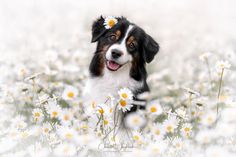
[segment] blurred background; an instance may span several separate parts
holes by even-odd
[[[177,0],[179,1],[167,0],[163,1],[159,0],[148,0],[144,1],[138,0],[102,0],[98,1],[86,0],[14,0],[0,0],[0,62],[22,62],[26,60],[37,61],[45,57],[45,51],[52,49],[56,49],[59,53],[61,52],[69,54],[74,51],[84,56],[88,57],[87,64],[89,64],[89,59],[94,51],[95,45],[90,43],[91,37],[91,26],[93,21],[101,15],[107,16],[111,15],[118,16],[124,16],[141,27],[152,36],[153,36],[160,45],[161,49],[155,61],[159,64],[152,63],[150,67],[155,66],[155,70],[166,68],[173,73],[176,79],[187,79],[188,75],[183,75],[182,72],[188,70],[188,67],[195,66],[198,62],[198,56],[205,52],[209,52],[227,57],[231,60],[235,60],[236,42],[236,13],[235,9],[236,5],[236,1],[232,0]],[[188,74],[190,75],[195,72],[191,69]]]

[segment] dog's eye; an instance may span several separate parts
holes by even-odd
[[[129,45],[129,47],[131,50],[135,49],[135,45],[132,41]]]
[[[110,41],[111,40],[112,41],[116,41],[116,35],[112,34],[109,36]]]

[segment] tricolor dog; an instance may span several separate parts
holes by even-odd
[[[141,93],[149,91],[149,88],[146,81],[147,77],[146,64],[151,62],[153,60],[159,49],[159,46],[157,42],[141,28],[123,17],[115,18],[105,18],[101,17],[93,23],[92,28],[92,42],[97,44],[97,46],[89,67],[90,78],[87,83],[85,90],[85,97],[97,103],[103,103],[106,101],[108,94],[115,95],[120,88],[126,87],[130,89],[135,96]],[[137,108],[134,106],[131,110],[133,111]]]

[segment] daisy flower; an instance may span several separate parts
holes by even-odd
[[[115,101],[115,97],[111,94],[108,94],[108,98],[110,101],[110,106],[114,106]]]
[[[104,117],[103,121],[103,125],[106,127],[112,127],[113,125],[113,121],[111,117],[109,116],[105,117]]]
[[[155,139],[162,139],[164,137],[165,131],[163,127],[164,126],[159,125],[155,125],[151,127],[151,132]]]
[[[108,94],[108,98],[112,101],[116,100],[115,99],[115,98],[112,94]]]
[[[190,123],[186,123],[182,126],[181,131],[182,135],[185,137],[190,137],[192,133],[192,125]]]
[[[117,22],[118,22],[116,18],[112,16],[108,16],[110,17],[106,17],[104,23],[105,28],[108,29],[112,28]]]
[[[24,117],[20,115],[18,116],[17,116],[12,120],[12,124],[11,124],[13,128],[23,129],[27,127],[27,123],[25,121],[25,117]]]
[[[210,126],[213,125],[216,120],[217,116],[217,114],[215,112],[211,111],[210,111],[206,113],[201,117],[201,123],[206,126]]]
[[[173,139],[172,143],[174,147],[176,150],[180,150],[183,149],[184,143],[179,137],[177,137]]]
[[[158,115],[162,114],[163,111],[162,108],[158,102],[154,102],[150,103],[147,107],[148,114],[149,113],[153,115]]]
[[[7,136],[11,141],[12,139],[15,140],[19,138],[20,131],[16,128],[12,128],[10,129],[9,129],[7,133]]]
[[[66,156],[64,157],[70,156],[74,156],[76,153],[76,146],[70,143],[61,143],[63,144],[59,144],[54,150],[54,154],[57,156]]]
[[[18,76],[23,78],[24,77],[29,73],[29,71],[26,67],[25,65],[17,65],[15,69],[16,69],[16,72]]]
[[[236,114],[235,113],[236,107],[228,107],[230,108],[226,108],[223,110],[222,111],[221,116],[222,114],[221,118],[223,122],[228,123],[235,123],[236,121]]]
[[[41,109],[37,108],[32,111],[33,117],[34,122],[42,122],[43,120],[44,115],[43,114]]]
[[[222,61],[218,61],[216,64],[216,68],[218,72],[221,72],[223,68],[224,69],[230,69],[231,65],[228,61],[226,61],[220,60]]]
[[[214,137],[214,135],[212,131],[206,130],[201,130],[196,136],[196,141],[200,143],[201,144],[207,144],[211,142],[211,141]]]
[[[53,133],[48,134],[47,139],[49,143],[49,145],[52,145],[50,146],[57,144],[61,142],[61,140],[56,133],[52,132]]]
[[[42,94],[38,96],[38,101],[37,102],[38,104],[42,104],[46,102],[49,98],[49,95],[45,94]]]
[[[134,105],[132,105],[130,100],[126,99],[128,100],[120,99],[118,103],[118,109],[123,111],[124,112],[129,111],[132,107]]]
[[[208,147],[207,148],[205,153],[207,157],[232,157],[236,155],[234,153],[232,154],[224,147],[216,145],[212,145]]]
[[[33,144],[26,148],[28,153],[29,153],[29,156],[40,157],[44,157],[49,156],[50,151],[49,150],[48,148],[42,146],[44,145],[39,142],[35,142],[37,143]]]
[[[127,88],[123,88],[119,90],[118,93],[120,97],[120,99],[126,100],[127,99],[132,100],[133,99],[133,95],[131,91],[132,90],[130,90]]]
[[[25,131],[21,131],[20,134],[20,138],[23,139],[28,138],[31,134],[30,130],[23,130]]]
[[[175,113],[176,111],[177,115],[185,119],[189,118],[188,117],[186,109],[183,107],[184,108],[181,107],[177,109],[176,109]]]
[[[112,112],[112,108],[109,107],[105,104],[98,104],[96,108],[96,112],[100,115],[110,115]]]
[[[47,122],[43,124],[42,129],[44,135],[48,135],[51,130],[52,130],[52,126]]]
[[[174,133],[175,129],[177,128],[179,124],[179,120],[176,116],[170,115],[169,114],[167,121],[166,119],[163,123],[163,126],[165,130],[166,133]]]
[[[129,113],[125,119],[125,122],[126,126],[132,129],[135,129],[136,130],[143,127],[145,125],[146,119],[141,115],[137,113],[130,113],[130,115]]]
[[[208,52],[204,53],[203,54],[199,56],[199,59],[204,62],[205,61],[209,58],[212,54]]]
[[[61,114],[59,115],[59,119],[62,124],[68,126],[66,125],[70,125],[72,120],[74,119],[73,115],[74,115],[72,110],[68,109],[63,109]]]
[[[230,138],[228,137],[233,137],[235,133],[236,127],[235,125],[231,125],[230,123],[218,123],[215,130],[217,133],[218,131],[217,136],[221,137]]]
[[[85,122],[78,122],[78,125],[74,126],[77,132],[88,132],[90,128],[88,124]]]
[[[99,138],[98,139],[95,132],[92,133],[88,134],[78,135],[78,137],[77,142],[80,147],[84,147],[85,146],[86,148],[95,150],[96,149],[100,146],[97,145],[101,144],[101,142]]]
[[[146,152],[149,154],[146,156],[158,156],[164,152],[167,148],[168,145],[166,141],[161,141],[163,140],[159,141],[155,143],[151,143],[147,146],[146,150],[147,148]]]
[[[72,100],[76,98],[78,94],[78,92],[77,88],[76,88],[72,86],[66,86],[66,87],[63,92],[62,97],[64,100]]]
[[[59,136],[63,139],[68,140],[75,140],[76,139],[76,135],[77,135],[76,131],[72,128],[62,126],[60,127],[59,127],[57,131]]]
[[[143,138],[140,132],[136,131],[132,132],[132,138],[134,142],[138,144],[142,144],[143,142]]]
[[[51,118],[58,118],[60,116],[61,112],[61,108],[59,105],[58,106],[56,101],[49,101],[46,107],[46,110],[48,114],[49,114]]]
[[[88,102],[85,106],[84,104],[85,115],[88,116],[89,116],[95,113],[96,111],[97,113],[97,106],[98,106],[95,101],[90,101],[92,102]]]

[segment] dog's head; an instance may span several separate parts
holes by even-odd
[[[98,20],[93,23],[92,30],[92,42],[98,42],[96,51],[93,59],[90,65],[90,70],[93,76],[98,76],[103,74],[104,68],[107,68],[109,71],[114,72],[118,71],[127,64],[130,64],[130,74],[134,79],[139,80],[141,79],[140,73],[145,69],[145,63],[149,63],[153,60],[159,49],[159,45],[154,40],[152,37],[145,33],[145,31],[136,25],[130,22],[124,17],[112,19],[105,19],[101,16]]]

